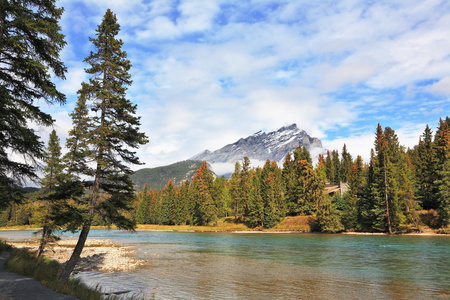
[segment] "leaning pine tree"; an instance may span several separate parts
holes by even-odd
[[[89,177],[87,188],[81,207],[86,207],[83,213],[83,223],[81,232],[76,246],[71,257],[60,274],[60,279],[63,284],[69,277],[78,261],[88,235],[94,215],[99,215],[110,224],[115,224],[119,229],[134,230],[135,222],[125,216],[124,212],[132,210],[132,201],[134,197],[133,184],[129,177],[131,171],[127,164],[141,164],[131,148],[136,148],[148,142],[144,133],[139,132],[140,120],[135,116],[136,108],[126,97],[126,89],[132,83],[129,71],[131,67],[130,61],[126,59],[126,53],[121,49],[123,42],[116,37],[120,29],[116,16],[108,8],[96,32],[96,38],[91,40],[95,47],[95,52],[91,52],[85,60],[90,66],[86,71],[91,77],[88,83],[83,83],[79,93],[79,98],[90,102],[91,111],[89,115],[79,115],[80,118],[90,118],[83,123],[79,120],[74,124],[83,124],[86,129],[84,136],[80,136],[80,131],[74,130],[78,135],[78,139],[82,139],[85,146],[80,148],[88,158],[76,154],[77,147],[72,148],[73,157],[82,161],[75,170],[83,175]]]

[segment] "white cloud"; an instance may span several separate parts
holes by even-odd
[[[449,95],[450,93],[450,76],[447,76],[430,86],[429,90],[434,93]]]

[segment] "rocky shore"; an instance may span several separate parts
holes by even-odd
[[[117,245],[108,240],[92,239],[88,239],[82,252],[80,260],[75,268],[74,273],[86,271],[95,271],[110,272],[129,271],[133,270],[145,264],[147,262],[133,257],[134,251],[133,247]],[[77,242],[77,239],[63,239],[47,247],[44,253],[44,256],[58,261],[62,263],[66,262],[70,257]],[[38,247],[38,240],[31,240],[24,242],[9,242],[7,243],[17,248],[25,248],[31,251],[37,251]]]

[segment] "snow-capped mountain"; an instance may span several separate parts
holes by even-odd
[[[262,166],[267,159],[274,160],[281,165],[285,158],[287,153],[292,152],[300,145],[306,147],[311,154],[314,163],[317,161],[319,154],[323,154],[327,152],[323,147],[321,141],[314,137],[310,137],[304,130],[300,130],[295,123],[293,124],[268,133],[260,131],[246,138],[242,138],[235,143],[227,145],[220,149],[213,152],[207,150],[189,159],[192,160],[205,160],[212,165],[215,172],[219,175],[234,171],[230,168],[230,164],[234,167],[235,162],[242,161],[244,156],[248,156],[253,166]],[[220,169],[227,169],[222,171]]]

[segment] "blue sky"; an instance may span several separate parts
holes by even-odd
[[[355,158],[358,153],[368,160],[377,124],[390,127],[397,132],[401,144],[411,147],[416,144],[427,123],[434,131],[440,118],[450,114],[450,1],[304,1],[258,0],[252,1],[172,0],[62,0],[57,3],[66,8],[61,23],[68,44],[62,52],[62,58],[68,68],[67,81],[57,81],[57,86],[67,95],[68,103],[64,106],[42,107],[55,117],[57,134],[64,141],[72,124],[68,115],[73,109],[81,82],[88,80],[83,60],[93,48],[88,38],[93,36],[105,12],[109,7],[117,16],[121,29],[120,36],[133,66],[131,72],[133,83],[127,95],[138,106],[138,115],[142,117],[142,130],[147,133],[150,143],[137,151],[146,168],[160,166],[186,159],[206,149],[214,150],[261,130],[272,130],[293,122],[310,134],[321,139],[325,148],[341,150],[344,143]],[[41,129],[45,141],[50,129]]]

